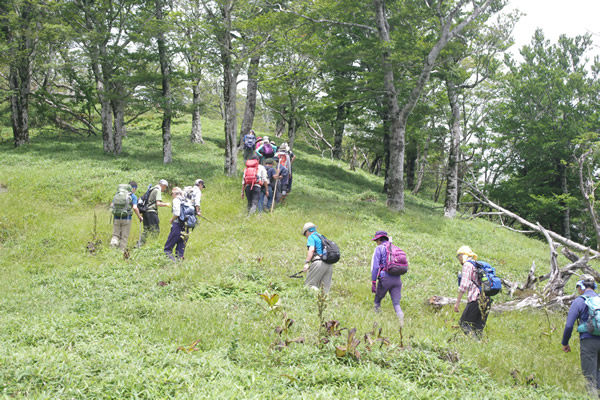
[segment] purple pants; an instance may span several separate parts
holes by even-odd
[[[175,246],[177,258],[182,259],[184,258],[184,254],[186,242],[182,236],[183,227],[178,220],[177,220],[172,223],[170,232],[164,247],[164,252],[171,260],[176,261],[176,260],[172,253]]]
[[[389,276],[387,274],[379,278],[375,295],[374,303],[376,312],[380,309],[381,302],[385,295],[389,292],[395,312],[400,320],[403,321],[404,315],[400,306],[402,283],[400,276]]]

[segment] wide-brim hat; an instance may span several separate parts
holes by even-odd
[[[388,233],[385,231],[377,231],[374,236],[371,240],[374,241],[380,238],[384,237],[389,239]]]

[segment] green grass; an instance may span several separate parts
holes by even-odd
[[[240,198],[240,177],[224,178],[222,122],[203,120],[205,145],[190,145],[187,140],[188,124],[184,121],[174,126],[174,163],[163,166],[158,121],[148,120],[130,128],[122,157],[103,155],[100,138],[36,135],[29,146],[14,150],[6,140],[0,148],[0,218],[0,394],[6,398],[362,398],[451,399],[462,398],[585,398],[578,357],[578,341],[574,337],[572,354],[562,354],[560,343],[565,314],[534,311],[490,315],[483,342],[466,339],[455,327],[459,316],[448,307],[436,312],[424,304],[431,295],[456,295],[456,248],[467,243],[484,259],[493,262],[502,276],[523,281],[533,260],[540,271],[548,269],[548,245],[502,229],[485,221],[448,220],[428,201],[407,195],[407,212],[396,214],[386,209],[381,179],[359,171],[350,173],[346,164],[323,159],[300,144],[297,149],[293,191],[286,204],[271,215],[245,217],[245,204]],[[189,240],[184,263],[170,264],[161,252],[168,230],[169,209],[160,209],[161,234],[125,261],[120,252],[107,247],[112,227],[107,206],[118,184],[135,178],[142,188],[163,178],[176,185],[190,185],[199,176],[206,181],[202,213],[215,223],[202,221]],[[344,344],[346,333],[321,346],[316,294],[303,288],[301,280],[287,278],[302,267],[306,249],[300,229],[308,219],[339,244],[344,258],[334,267],[333,285],[324,318],[338,320],[343,327],[359,329],[361,360],[335,358],[335,346]],[[373,314],[368,263],[374,248],[370,236],[377,230],[386,229],[409,255],[411,267],[404,279],[402,306],[406,315],[403,350],[394,311],[386,298],[380,315]],[[284,312],[294,320],[289,338],[305,337],[305,344],[293,344],[281,351],[271,349]],[[376,321],[393,345],[366,351],[363,338]],[[281,295],[280,312],[271,312],[257,294],[266,291]],[[94,233],[94,214],[97,236],[103,242],[95,256],[85,250]],[[188,353],[176,350],[199,339],[196,351]],[[137,239],[140,225],[134,222],[129,244]],[[496,301],[509,300],[504,293]],[[526,383],[531,374],[535,385]]]

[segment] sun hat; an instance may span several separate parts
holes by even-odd
[[[302,229],[302,235],[304,236],[307,231],[313,232],[316,231],[316,226],[315,224],[311,222],[306,222],[308,223],[305,223]]]
[[[594,290],[595,289],[597,288],[594,277],[592,275],[588,274],[584,274],[580,276],[580,280],[576,283],[576,287],[578,287],[585,291],[586,287],[587,286],[592,286]]]
[[[159,181],[159,185],[169,186],[168,185],[168,181],[164,179],[162,179]]]
[[[198,186],[202,185],[203,188],[207,187],[206,186],[203,180],[202,179],[198,179],[195,181],[195,185]]]
[[[477,259],[477,254],[473,252],[473,251],[469,246],[463,245],[457,251],[457,256],[463,254],[468,256],[474,259]]]
[[[389,240],[388,233],[385,231],[376,231],[375,235],[374,236],[371,240],[374,241],[382,237],[388,238]]]

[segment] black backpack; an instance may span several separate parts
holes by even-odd
[[[152,185],[149,185],[148,189],[144,195],[138,200],[138,202],[137,206],[140,213],[143,213],[148,211],[148,209],[149,205],[148,200],[153,188]]]
[[[336,243],[328,239],[324,235],[318,234],[321,239],[323,247],[323,253],[321,257],[321,260],[329,264],[333,264],[339,261],[340,257],[340,252],[339,248]]]

